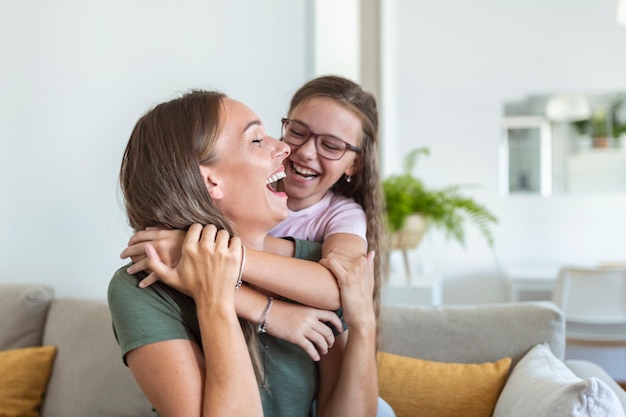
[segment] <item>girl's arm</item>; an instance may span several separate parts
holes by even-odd
[[[248,255],[250,259],[244,270],[244,279],[248,282],[288,298],[313,307],[334,310],[340,308],[340,298],[336,280],[333,274],[326,268],[317,263],[294,258],[294,243],[288,240],[267,236],[264,245],[265,252],[249,250]],[[322,256],[324,257],[336,248],[349,255],[358,256],[364,256],[368,246],[363,239],[356,235],[348,233],[335,233],[326,238],[322,246]]]
[[[147,250],[150,268],[168,280],[173,287],[192,295],[196,304],[198,319],[204,350],[194,342],[186,340],[173,340],[148,344],[130,351],[126,356],[128,365],[141,388],[160,415],[165,417],[178,416],[263,416],[261,400],[251,360],[235,309],[235,286],[239,272],[242,252],[240,240],[210,226],[193,225],[187,234],[183,247],[182,257],[176,268],[169,268],[159,260],[156,251],[148,245]]]
[[[287,298],[312,307],[329,310],[337,310],[340,306],[339,290],[334,276],[328,269],[318,263],[299,259],[288,256],[283,256],[265,252],[248,249],[246,264],[244,271],[244,281]],[[273,238],[278,240],[282,240],[289,243],[293,246],[292,242],[281,239]]]
[[[342,331],[342,324],[336,314],[325,309],[319,309],[276,300],[268,318],[267,332],[271,335],[290,342],[299,346],[315,361],[319,360],[321,354],[328,353],[328,348],[334,344],[335,338],[333,333],[325,323],[329,323],[334,327]],[[132,237],[128,247],[121,254],[122,258],[131,257],[136,263],[127,269],[130,274],[134,274],[140,271],[151,269],[149,262],[155,262],[144,256],[148,247],[156,250],[158,262],[168,265],[175,265],[179,263],[181,249],[185,236],[185,232],[178,230],[161,230],[153,228],[137,233]],[[267,302],[267,295],[259,291],[244,285],[236,292],[235,303],[238,316],[254,323],[258,323]],[[153,271],[149,276],[140,282],[140,286],[145,287],[158,280],[156,275]],[[327,268],[313,262],[297,260],[299,264],[314,265],[332,276]],[[162,281],[171,286],[176,287],[176,282],[170,282],[172,275],[162,277]],[[333,276],[332,281],[336,288],[336,282]],[[164,260],[161,258],[162,254],[168,257]],[[249,266],[247,260],[243,270]],[[290,242],[283,239],[276,240],[282,240],[293,246]],[[254,252],[248,248],[246,252]],[[182,293],[185,289],[178,288]],[[280,260],[293,260],[280,258]]]
[[[325,355],[335,343],[335,337],[332,330],[326,323],[336,328],[339,332],[343,332],[343,325],[337,314],[332,311],[314,308],[307,306],[274,299],[270,310],[266,317],[261,317],[268,302],[268,295],[242,284],[240,289],[236,292],[235,301],[238,316],[254,323],[259,323],[263,318],[266,322],[265,330],[271,335],[299,346],[315,361],[320,361],[320,355]]]
[[[244,280],[256,286],[298,302],[312,307],[329,310],[337,310],[340,306],[339,291],[333,274],[326,268],[314,262],[293,258],[294,248],[294,243],[284,239],[268,237],[264,243],[265,249],[273,253],[257,251],[248,248],[244,271]],[[132,274],[148,269],[145,254],[146,246],[149,242],[156,250],[163,261],[166,265],[175,266],[180,258],[180,250],[185,232],[178,230],[162,230],[154,228],[150,228],[133,234],[128,245],[121,254],[122,258],[131,258],[135,262],[127,271]],[[145,287],[159,279],[152,273],[141,282],[140,286]]]
[[[322,262],[328,265],[337,278],[340,288],[345,320],[348,324],[349,330],[340,335],[330,352],[322,358],[319,364],[320,374],[320,389],[318,400],[317,417],[336,417],[348,415],[357,415],[365,417],[375,416],[377,411],[378,388],[376,358],[376,320],[372,299],[374,278],[373,273],[373,251],[366,257],[337,256],[336,249]]]
[[[336,233],[326,237],[322,246],[322,255],[325,259],[332,251],[340,251],[348,256],[352,257],[365,256],[367,249],[367,243],[360,237],[354,234],[348,233]]]

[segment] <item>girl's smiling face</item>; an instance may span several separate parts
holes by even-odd
[[[287,176],[282,183],[282,188],[289,197],[287,203],[290,209],[296,211],[310,206],[321,200],[328,190],[344,175],[353,175],[358,171],[361,159],[357,153],[349,150],[338,160],[330,160],[320,157],[316,150],[314,136],[299,147],[291,146],[291,154],[285,162]],[[314,97],[301,102],[289,115],[289,119],[295,120],[303,124],[315,133],[334,136],[356,147],[360,147],[362,139],[362,126],[360,118],[352,111],[334,99],[323,97]]]

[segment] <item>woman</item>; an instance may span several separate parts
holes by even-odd
[[[240,237],[244,246],[263,250],[266,232],[287,216],[284,193],[275,191],[270,184],[283,175],[282,163],[289,153],[287,146],[267,136],[258,118],[244,105],[216,93],[194,92],[158,106],[139,121],[129,142],[121,172],[121,180],[131,225],[136,231],[151,226],[185,229],[192,223],[213,224]],[[137,287],[138,277],[130,276],[123,267],[116,273],[110,285],[109,298],[114,324],[127,363],[145,393],[162,415],[202,415],[203,407],[210,407],[205,392],[215,384],[204,371],[205,358],[212,358],[212,348],[203,343],[202,323],[207,319],[198,313],[191,299],[159,282],[144,290]],[[374,357],[375,322],[370,293],[364,300],[362,294],[367,292],[371,279],[353,279],[368,269],[373,256],[355,258],[336,254],[325,262],[336,273],[339,285],[344,285],[341,296],[351,334],[346,352],[350,351],[337,366],[341,369],[340,377],[331,382],[322,377],[320,384],[334,384],[332,389],[318,387],[334,394],[318,400],[325,415],[370,415],[368,397],[376,394],[375,370],[370,365]],[[252,361],[258,364],[265,415],[306,416],[318,389],[314,364],[299,347],[262,334],[263,354]],[[317,260],[308,243],[297,241],[295,255]],[[334,313],[321,311],[319,317],[340,329],[341,325]],[[237,292],[237,300],[255,290],[244,285]],[[186,293],[192,288],[174,280],[169,283]],[[158,260],[152,252],[151,267],[158,268]],[[252,297],[267,299],[262,293]],[[247,333],[249,342],[257,341]]]
[[[294,237],[323,243],[322,250],[323,256],[337,247],[355,255],[366,253],[367,249],[376,251],[374,303],[377,313],[380,306],[380,291],[385,270],[380,261],[386,259],[384,250],[386,230],[383,220],[383,199],[378,164],[378,110],[374,96],[349,79],[337,76],[321,76],[306,83],[296,91],[291,101],[287,117],[282,120],[282,139],[290,146],[291,152],[285,163],[286,176],[278,185],[288,196],[289,217],[270,231],[270,235]],[[297,300],[321,308],[330,308],[321,303],[333,297],[332,291],[319,284],[322,280],[314,273],[308,275],[299,268],[298,283],[289,281],[296,266],[290,266],[285,273],[261,265],[276,263],[267,253],[258,253],[253,259],[247,259],[244,280],[265,288],[268,279],[275,279],[293,290],[303,283],[316,283],[317,292],[309,291],[310,298]],[[122,254],[136,258],[145,252],[142,245],[150,240],[167,260],[177,259],[182,235],[169,231],[139,231],[131,240],[130,245]],[[290,339],[295,332],[285,330],[290,325],[279,323],[285,316],[273,310],[270,315],[268,331],[276,336],[298,343],[315,357],[320,367],[331,366],[326,375],[332,374],[335,362],[326,355],[318,356],[312,342],[306,338]],[[332,355],[342,355],[347,336],[348,331],[333,342]],[[381,400],[378,416],[393,416],[389,406]],[[274,290],[283,294],[282,289],[273,286]],[[131,267],[138,270],[141,263]],[[152,280],[146,279],[144,286]]]

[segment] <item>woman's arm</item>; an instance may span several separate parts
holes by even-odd
[[[235,286],[239,272],[242,253],[241,243],[238,238],[231,239],[226,231],[218,232],[214,226],[193,225],[186,236],[180,261],[176,268],[170,268],[161,262],[154,248],[147,246],[148,262],[151,269],[167,279],[173,287],[192,295],[195,302],[203,345],[203,350],[194,342],[183,340],[175,340],[153,343],[134,349],[127,354],[127,362],[135,378],[148,398],[162,416],[263,416],[261,400],[251,360],[235,309]]]
[[[373,273],[373,251],[366,257],[339,256],[336,249],[321,263],[327,264],[337,278],[340,288],[345,321],[350,329],[338,337],[334,347],[320,360],[320,388],[317,413],[317,417],[335,417],[349,415],[357,415],[365,417],[375,416],[377,411],[378,386],[376,360],[376,320],[372,299],[374,278]]]

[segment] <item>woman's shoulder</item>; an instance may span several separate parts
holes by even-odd
[[[130,302],[134,305],[149,303],[154,304],[167,304],[176,305],[193,303],[191,298],[183,294],[159,281],[156,282],[145,288],[139,287],[140,281],[148,276],[146,272],[141,272],[131,275],[126,271],[130,264],[127,264],[116,271],[109,282],[107,295],[110,307],[128,302]]]
[[[128,263],[115,271],[109,283],[108,290],[109,294],[131,287],[131,288],[136,286],[138,282],[138,278],[136,276],[128,274],[127,269],[132,263]]]

